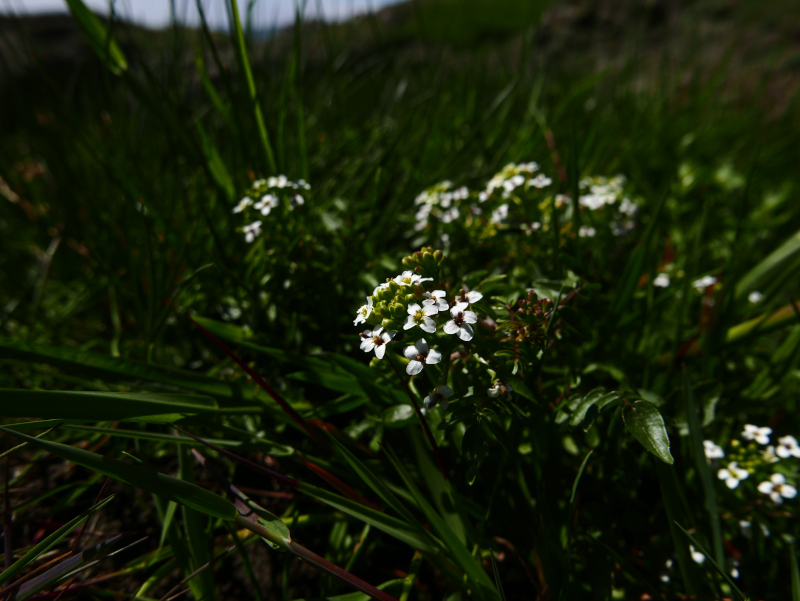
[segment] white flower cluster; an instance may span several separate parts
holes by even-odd
[[[736,461],[730,461],[727,466],[718,470],[717,475],[719,479],[724,481],[728,488],[735,489],[755,471],[755,467],[764,467],[778,462],[782,459],[795,458],[800,458],[800,445],[794,436],[789,435],[779,438],[777,446],[770,445],[770,436],[773,431],[768,427],[761,427],[751,424],[746,424],[740,436],[744,441],[752,441],[767,448],[757,453],[750,452],[751,458],[740,452]],[[798,492],[796,487],[788,484],[784,475],[779,473],[773,473],[768,480],[761,482],[757,487],[758,491],[769,496],[776,503],[782,503],[784,499],[791,499],[796,497]],[[708,461],[725,458],[725,452],[721,447],[712,441],[704,440],[704,447],[705,455]],[[733,446],[741,446],[739,442],[733,441]]]
[[[454,189],[451,181],[446,180],[429,188],[418,195],[415,200],[415,205],[419,207],[416,214],[415,230],[419,231],[425,228],[428,224],[431,216],[435,217],[444,223],[449,223],[460,217],[460,202],[469,198],[469,189],[464,186]]]
[[[305,204],[305,197],[299,192],[310,190],[311,186],[302,179],[295,181],[288,180],[286,176],[280,175],[262,179],[256,180],[246,194],[231,211],[235,214],[244,213],[249,216],[253,213],[266,217],[281,205],[281,198],[288,198],[287,206],[289,210]],[[241,228],[247,243],[251,243],[262,234],[262,220],[256,219]]]
[[[479,202],[484,202],[493,194],[499,193],[502,199],[508,199],[516,189],[520,187],[526,190],[532,187],[542,189],[551,185],[554,180],[541,173],[536,174],[539,170],[539,165],[535,162],[508,164],[498,173],[490,179],[485,190],[479,194]]]
[[[578,201],[579,205],[591,211],[600,210],[607,206],[615,205],[616,217],[611,223],[612,233],[616,236],[622,236],[633,230],[636,224],[633,218],[638,211],[638,206],[628,198],[624,196],[624,186],[627,180],[624,175],[620,174],[610,178],[598,176],[584,178],[579,183],[580,195]]]

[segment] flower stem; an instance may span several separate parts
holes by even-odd
[[[449,482],[449,477],[445,466],[442,459],[437,445],[430,429],[421,411],[414,395],[410,389],[408,382],[401,374],[396,365],[392,357],[390,352],[386,352],[386,356],[395,372],[402,383],[411,401],[417,415],[421,423],[426,436],[428,439],[433,451],[440,469],[445,480]]]

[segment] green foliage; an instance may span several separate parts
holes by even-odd
[[[0,407],[6,440],[7,584],[31,576],[20,596],[59,594],[86,583],[97,597],[121,592],[82,565],[122,575],[141,599],[170,597],[184,589],[195,599],[235,598],[393,599],[592,599],[698,597],[800,597],[793,546],[800,533],[793,487],[800,481],[799,462],[787,437],[797,436],[800,360],[798,253],[797,97],[767,85],[761,97],[735,85],[764,79],[732,46],[730,64],[684,53],[708,27],[784,32],[796,9],[771,3],[721,8],[714,2],[689,3],[681,20],[660,14],[660,4],[624,3],[608,14],[593,3],[579,6],[508,0],[427,0],[342,23],[303,22],[260,41],[235,17],[227,34],[176,27],[154,33],[92,15],[81,1],[67,2],[90,51],[68,70],[48,64],[45,44],[15,30],[41,60],[36,66],[12,57],[0,150],[0,280]],[[136,550],[105,557],[116,540],[88,542],[88,537],[123,529],[152,534]],[[681,23],[675,56],[665,50],[673,20]],[[745,424],[769,427],[766,444],[743,432]],[[67,562],[43,569],[51,555],[75,548]],[[91,529],[74,532],[92,514]]]

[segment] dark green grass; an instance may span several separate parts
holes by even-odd
[[[70,360],[5,348],[0,385],[10,388],[202,390],[161,369],[182,368],[233,380],[230,364],[198,335],[186,317],[192,313],[221,320],[240,308],[235,324],[256,333],[250,342],[280,350],[264,354],[251,345],[237,348],[308,414],[338,396],[342,369],[303,362],[305,353],[321,350],[349,355],[362,363],[351,319],[375,279],[400,269],[399,259],[412,251],[412,199],[422,189],[445,178],[477,188],[506,162],[536,160],[553,175],[555,150],[568,173],[567,193],[580,175],[625,173],[643,204],[641,242],[601,255],[575,248],[554,251],[552,264],[534,266],[555,280],[576,272],[597,290],[566,319],[575,328],[540,366],[540,386],[527,423],[515,426],[511,455],[496,444],[472,488],[462,482],[466,465],[454,440],[445,451],[456,468],[457,507],[481,551],[511,541],[497,567],[507,599],[535,597],[524,565],[564,598],[609,599],[615,589],[631,599],[648,590],[713,596],[731,593],[713,572],[690,561],[684,536],[669,519],[690,530],[716,560],[726,539],[740,554],[740,588],[756,599],[790,595],[791,537],[799,536],[794,505],[781,512],[758,501],[747,504],[702,470],[697,446],[702,437],[722,441],[737,435],[743,423],[769,424],[782,433],[797,432],[798,326],[790,320],[768,333],[726,343],[727,328],[799,299],[797,258],[762,276],[766,305],[755,309],[725,293],[711,327],[702,331],[703,310],[689,292],[691,278],[721,272],[730,288],[799,229],[797,152],[800,139],[794,89],[786,86],[787,108],[775,115],[767,86],[745,86],[736,57],[737,32],[774,23],[777,9],[744,7],[727,18],[729,55],[714,61],[687,44],[699,34],[703,15],[728,14],[715,3],[691,3],[680,31],[688,47],[641,58],[649,30],[634,10],[618,32],[630,41],[611,68],[598,72],[589,56],[610,52],[600,44],[577,56],[542,46],[539,4],[410,3],[396,28],[372,16],[340,26],[306,25],[247,49],[277,171],[293,178],[307,177],[314,187],[313,214],[328,216],[303,248],[287,250],[286,259],[253,266],[230,209],[253,179],[272,174],[235,45],[223,36],[173,29],[155,35],[113,25],[131,67],[114,77],[91,55],[55,69],[33,64],[4,82],[0,175],[13,191],[15,203],[0,199],[0,332],[4,344],[13,340],[117,356],[137,367],[102,368],[80,356]],[[602,416],[590,432],[560,430],[552,421],[553,410],[579,376],[584,393],[596,385],[652,395],[668,423],[675,466],[660,464],[627,435],[619,413]],[[207,561],[212,550],[197,541],[220,528],[193,513],[167,518],[166,501],[155,517],[149,498],[138,496],[137,505],[175,554],[185,576]],[[344,565],[363,525],[299,500],[269,508],[282,515],[337,521],[335,525],[292,526],[295,535]],[[413,567],[435,596],[448,590],[432,565],[412,559],[412,549],[373,531],[353,570],[374,584],[390,580],[389,570]],[[202,435],[241,444],[232,426],[314,453],[271,409],[217,423],[193,417]],[[99,451],[116,458],[124,451],[190,481],[188,457],[159,440],[114,437]],[[637,286],[642,275],[653,277],[669,243],[686,275],[682,301],[676,284],[667,291]],[[370,400],[330,419],[345,432],[399,401],[379,385]],[[529,257],[501,258],[464,252],[465,263],[452,270],[503,269],[531,282]],[[716,385],[723,387],[713,423],[701,434],[686,412],[711,402]],[[406,429],[365,433],[363,443],[381,439],[414,458]],[[82,475],[66,482],[87,509],[101,486]],[[99,443],[105,434],[74,428],[56,432],[64,443]],[[289,561],[275,555],[268,562],[275,595],[281,569],[303,581]],[[191,585],[196,599],[226,581],[224,569]],[[782,37],[771,48],[776,70],[794,49]],[[313,579],[297,596],[345,590]],[[569,496],[588,448],[596,448],[581,476],[576,503]],[[371,467],[401,487],[395,469],[374,462]],[[240,408],[242,391],[210,393]],[[671,585],[659,581],[666,560],[676,558]],[[742,536],[737,520],[754,515],[751,540]],[[347,470],[325,463],[339,477],[368,492]],[[591,34],[576,28],[567,39],[581,45]],[[241,453],[274,451],[247,441]],[[291,474],[312,481],[302,465],[291,464]],[[763,539],[756,521],[768,521],[772,536]],[[682,355],[691,338],[698,337],[697,353]],[[420,458],[413,475],[431,481]],[[195,68],[195,52],[201,56],[206,84]],[[436,510],[455,520],[446,503]],[[691,437],[677,434],[688,420]]]

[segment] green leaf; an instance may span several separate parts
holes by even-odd
[[[112,73],[119,75],[128,69],[128,65],[125,55],[97,16],[86,6],[82,0],[65,0],[73,16],[85,34],[93,50],[103,61]]]
[[[95,512],[104,506],[115,497],[111,495],[79,515],[52,533],[33,547],[11,566],[0,574],[0,586],[4,584],[10,580],[32,561],[33,561],[63,539]]]
[[[382,412],[381,417],[385,424],[389,425],[390,424],[403,425],[415,417],[414,408],[409,404],[401,404],[388,408]]]
[[[0,415],[11,418],[33,417],[47,419],[66,419],[104,421],[168,414],[191,415],[202,413],[215,413],[218,407],[214,399],[205,396],[181,394],[90,392],[78,391],[44,391],[34,390],[0,389]]]
[[[632,434],[645,448],[667,464],[674,464],[674,459],[670,452],[670,443],[662,417],[658,410],[652,403],[642,400],[638,400],[625,406],[622,411],[623,421]]]
[[[791,578],[792,601],[800,601],[800,569],[798,569],[796,550],[793,548],[790,560]]]
[[[227,520],[233,520],[237,514],[235,506],[225,499],[195,485],[138,465],[133,465],[64,444],[38,439],[1,427],[1,431],[27,442],[31,445],[130,485],[134,486],[210,515]]]

